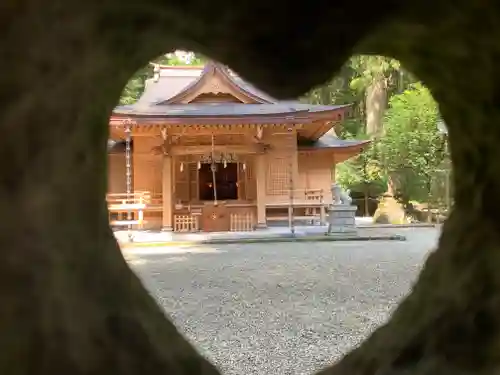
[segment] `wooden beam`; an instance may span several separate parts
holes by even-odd
[[[318,122],[314,123],[319,125],[318,126],[313,128],[311,125],[311,129],[310,127],[309,132],[308,138],[312,139],[316,139],[320,137],[325,131],[324,129],[328,126],[331,121],[320,121],[322,122]]]
[[[176,135],[195,135],[228,134],[255,134],[256,129],[257,125],[251,124],[234,124],[230,125],[186,125],[188,126],[180,125],[173,125],[169,127],[169,134]],[[263,129],[266,125],[262,125]]]
[[[259,154],[264,153],[266,149],[264,145],[258,144],[253,144],[251,145],[216,145],[213,147],[213,151],[217,153],[251,154]],[[175,156],[186,155],[192,155],[197,154],[201,155],[206,154],[204,155],[212,153],[212,146],[210,145],[182,146],[184,145],[174,145],[170,147],[169,155]]]

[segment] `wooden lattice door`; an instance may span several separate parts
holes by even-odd
[[[199,175],[198,170],[197,163],[189,163],[189,193],[190,201],[198,201],[199,199],[199,181],[198,179]]]
[[[175,185],[174,189],[175,189],[174,193],[175,197],[175,204],[180,202],[185,203],[189,202],[190,198],[190,194],[189,193],[190,189],[188,164],[184,163],[176,163],[175,174]]]
[[[238,198],[241,200],[245,200],[247,199],[246,190],[247,188],[245,167],[244,166],[245,164],[240,162],[239,164],[238,162]]]
[[[253,161],[249,161],[246,163],[245,174],[246,196],[246,200],[253,201],[257,199],[256,186],[255,176],[254,165]]]
[[[289,155],[285,156],[276,156],[269,162],[268,173],[266,180],[266,191],[268,195],[288,195],[290,190],[291,172]]]

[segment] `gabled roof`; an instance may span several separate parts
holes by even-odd
[[[269,103],[276,103],[279,101],[266,93],[260,90],[254,86],[249,83],[245,81],[239,76],[231,72],[231,77],[232,79],[242,90],[262,99],[263,100],[268,102]]]
[[[228,68],[221,64],[211,61],[206,64],[198,78],[192,82],[177,94],[156,104],[177,104],[185,97],[199,88],[213,76],[217,76],[230,87],[255,103],[273,103],[277,101],[266,94],[265,94],[241,79],[237,79],[235,74],[231,72]]]
[[[128,117],[132,118],[139,124],[151,122],[162,122],[179,125],[196,123],[211,124],[231,124],[232,122],[262,124],[284,123],[293,124],[308,124],[315,129],[310,132],[311,138],[319,138],[338,121],[342,120],[346,109],[349,105],[330,106],[305,104],[296,100],[288,101],[278,101],[255,87],[223,65],[215,62],[209,62],[204,67],[198,66],[155,66],[155,77],[146,81],[145,91],[135,104],[115,107],[110,123],[115,124]],[[223,102],[190,102],[195,98],[206,93],[220,93],[232,95],[245,103]]]
[[[160,102],[171,98],[181,92],[199,78],[202,72],[203,68],[202,66],[172,66],[167,69],[163,69],[160,67],[157,78],[154,77],[146,80],[144,92],[138,100],[136,104],[141,106],[150,105],[154,105]]]
[[[251,101],[255,103],[275,103],[278,101],[247,82],[223,65],[215,62],[210,62],[203,66],[157,66],[158,74],[156,78],[147,79],[144,92],[137,103],[152,105],[177,104],[185,97],[199,88],[213,75],[217,75],[234,90],[246,97]]]
[[[217,115],[218,110],[222,116],[228,112],[250,115],[263,112],[277,114],[290,112],[305,111],[315,113],[337,111],[350,105],[332,106],[304,104],[296,100],[288,101],[279,101],[258,89],[246,81],[223,65],[215,62],[210,62],[203,66],[156,66],[156,77],[147,80],[143,94],[135,104],[124,106],[117,106],[114,111],[115,115],[122,114],[141,115],[160,115],[171,116],[175,113],[185,115],[189,113],[202,116],[208,114]],[[252,99],[253,103],[181,103],[182,98],[193,92],[202,85],[208,78],[216,74],[235,90],[247,97]],[[263,105],[259,109],[255,104]]]

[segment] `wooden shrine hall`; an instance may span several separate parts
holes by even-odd
[[[348,106],[328,106],[304,104],[298,101],[279,101],[254,87],[223,65],[211,62],[202,67],[184,66],[155,66],[154,77],[147,80],[144,93],[135,104],[115,107],[110,120],[110,132],[108,174],[108,204],[112,225],[131,224],[138,228],[157,229],[180,232],[203,231],[249,231],[265,227],[271,222],[291,224],[296,221],[324,223],[326,206],[332,203],[331,187],[335,165],[359,153],[368,142],[342,140],[336,137],[333,127],[343,121]]]

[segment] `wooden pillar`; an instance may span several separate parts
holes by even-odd
[[[256,185],[257,207],[257,228],[267,228],[266,215],[266,185],[267,163],[267,154],[261,154],[256,156]]]
[[[162,199],[163,205],[162,228],[163,231],[172,231],[173,229],[172,221],[173,217],[172,207],[173,183],[173,161],[171,156],[163,156],[162,181]]]

